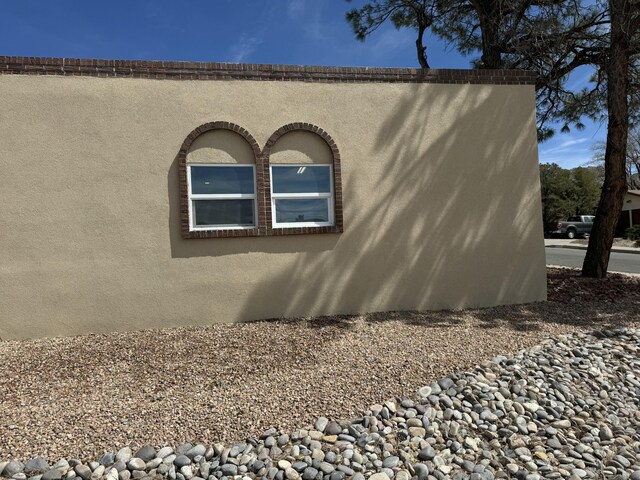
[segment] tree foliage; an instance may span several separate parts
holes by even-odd
[[[626,157],[626,162],[625,166],[626,174],[627,188],[633,190],[640,190],[640,127],[636,126],[629,133],[627,144]],[[594,154],[590,165],[594,166],[603,170],[606,142],[598,142],[593,146]]]
[[[541,192],[543,219],[545,230],[552,230],[558,220],[567,218],[572,215],[593,215],[597,209],[601,185],[598,181],[597,174],[594,168],[578,167],[572,170],[564,169],[556,164],[540,164],[540,170]]]

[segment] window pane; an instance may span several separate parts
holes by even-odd
[[[252,167],[242,166],[190,166],[191,172],[191,186],[192,194],[254,194],[254,171]]]
[[[316,192],[329,193],[331,184],[330,179],[330,166],[273,166],[272,171],[273,193],[311,193]]]
[[[329,221],[329,203],[328,199],[275,199],[276,222],[281,223],[311,222],[318,223],[322,222],[325,223]]]
[[[254,200],[250,199],[233,199],[231,200],[198,200],[193,202],[193,206],[195,222],[195,226],[254,226]]]

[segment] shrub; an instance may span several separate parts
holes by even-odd
[[[638,224],[626,229],[624,236],[624,238],[631,240],[639,241],[640,239],[640,224]]]

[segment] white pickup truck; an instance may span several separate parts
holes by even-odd
[[[590,234],[595,216],[591,215],[579,215],[570,217],[566,221],[558,222],[555,230],[550,233],[554,234],[558,234],[566,237],[572,239],[586,234]]]

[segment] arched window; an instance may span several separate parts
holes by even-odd
[[[263,210],[261,154],[257,143],[247,131],[237,125],[226,122],[215,122],[199,126],[187,137],[179,153],[182,234],[184,238],[198,238],[259,235],[266,233],[265,216],[260,214]]]
[[[343,232],[342,192],[340,154],[334,141],[323,129],[307,123],[294,123],[283,126],[271,135],[262,152],[253,137],[243,128],[230,122],[213,122],[202,125],[191,132],[184,141],[178,155],[181,231],[184,239],[303,234],[339,233]]]
[[[340,154],[334,141],[325,131],[316,126],[305,123],[294,123],[283,126],[274,133],[267,142],[263,150],[264,169],[268,169],[267,183],[265,187],[267,218],[271,234],[340,233],[343,229],[342,196]]]

